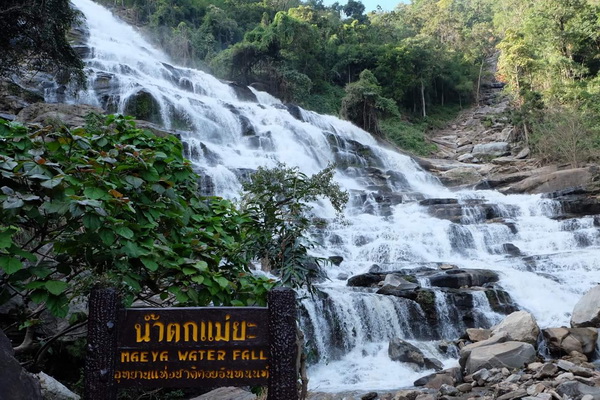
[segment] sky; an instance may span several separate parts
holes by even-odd
[[[388,11],[393,10],[395,6],[404,1],[398,0],[360,0],[365,6],[365,12],[373,11],[377,8],[377,4],[381,6],[383,10]],[[323,4],[330,5],[337,1],[340,4],[346,4],[346,0],[324,0]]]

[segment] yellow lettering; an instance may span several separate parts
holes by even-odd
[[[217,353],[217,360],[221,361],[225,360],[226,352],[225,350],[219,350]]]
[[[168,361],[168,351],[162,351],[160,354],[160,361]]]
[[[167,326],[167,341],[170,342],[174,341],[179,343],[180,339],[180,332],[181,326],[177,323],[169,323]]]
[[[214,354],[215,356],[215,351],[213,350],[209,350],[207,353],[207,360],[213,361],[214,359],[215,361]]]
[[[183,324],[184,330],[184,338],[185,342],[190,341],[190,327],[192,332],[191,335],[191,340],[196,341],[198,340],[198,325],[194,322],[187,322]]]
[[[121,363],[130,362],[130,353],[126,351],[122,351],[121,354]]]
[[[136,331],[136,341],[137,343],[142,342],[149,342],[150,340],[150,325],[149,323],[145,323],[145,330],[142,336],[142,328],[141,324],[135,324],[134,327]]]
[[[241,350],[233,350],[233,352],[232,356],[233,360],[237,360],[240,356],[241,358]]]
[[[148,352],[144,351],[146,352],[140,352],[140,361],[143,362],[148,362]]]
[[[158,341],[161,342],[164,340],[165,327],[164,323],[160,322],[155,322],[151,325],[154,327],[157,327],[159,331],[159,336]]]
[[[217,330],[217,332],[215,336],[215,340],[218,341],[229,341],[230,339],[230,323],[229,321],[231,317],[228,313],[225,317],[225,321],[224,328],[223,330],[222,323],[220,322],[215,322],[215,327]],[[224,334],[223,333],[224,330]]]
[[[186,351],[178,351],[179,362],[180,361],[187,361],[190,352]]]

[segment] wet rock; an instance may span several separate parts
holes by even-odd
[[[158,124],[162,124],[162,120],[160,104],[158,102],[151,93],[145,90],[141,90],[126,99],[124,109],[124,114],[132,115],[137,118]]]
[[[9,339],[5,335],[1,329],[0,331],[0,398],[14,400],[42,400],[39,381],[21,367],[20,363],[15,359],[12,345]]]
[[[595,174],[592,168],[575,168],[545,173],[537,173],[511,186],[509,193],[549,193],[568,189],[586,187],[590,186],[594,179]]]
[[[377,284],[385,279],[386,273],[381,273],[369,272],[369,273],[358,275],[351,277],[348,281],[347,286],[356,287],[377,287]]]
[[[228,82],[228,84],[234,91],[237,97],[240,101],[257,102],[258,102],[258,100],[255,94],[246,86],[244,86],[234,82]]]
[[[328,258],[335,266],[339,266],[343,261],[345,259],[341,256],[331,256]]]
[[[378,393],[376,392],[371,392],[361,396],[360,400],[373,400],[377,399],[378,395]]]
[[[600,327],[600,285],[598,285],[588,291],[578,302],[575,306],[573,312],[571,319],[571,327]]]
[[[523,256],[522,255],[521,250],[515,245],[511,243],[504,243],[502,246],[503,252],[513,257]]]
[[[595,353],[596,349],[596,344],[598,337],[598,332],[596,328],[568,328],[563,327],[559,328],[550,328],[542,330],[542,333],[547,345],[550,354],[557,356],[569,355],[573,350],[583,354],[589,357]]]
[[[492,336],[500,334],[506,334],[508,340],[524,342],[534,345],[537,343],[537,339],[540,331],[534,316],[532,314],[525,311],[517,311],[504,318],[504,320],[494,327],[492,331]]]
[[[389,342],[388,351],[389,358],[393,361],[398,361],[413,364],[420,369],[433,369],[440,370],[443,368],[438,360],[429,359],[415,346],[399,338],[394,338]]]
[[[556,392],[562,396],[566,396],[566,398],[573,399],[581,399],[585,395],[589,395],[596,400],[600,399],[600,388],[592,386],[586,385],[582,383],[575,381],[566,382],[559,384],[556,388]]]
[[[437,271],[428,276],[429,281],[432,286],[451,288],[457,288],[477,286],[482,286],[488,283],[497,282],[499,279],[497,273],[491,270],[475,269],[452,269],[454,270],[441,271]]]

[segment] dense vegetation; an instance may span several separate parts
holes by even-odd
[[[79,57],[69,44],[67,34],[78,18],[79,13],[70,8],[68,0],[3,0],[0,9],[0,55],[0,79],[14,75],[22,75],[25,71],[34,72],[47,72],[55,74],[58,80],[64,83],[74,79],[80,83],[84,83],[83,64]]]
[[[32,368],[40,365],[49,346],[41,343],[31,334],[42,321],[46,310],[57,317],[67,317],[73,303],[85,298],[93,287],[117,287],[127,305],[137,300],[184,305],[265,305],[267,291],[280,283],[251,270],[253,263],[261,262],[280,275],[282,283],[294,287],[309,286],[325,260],[309,255],[309,250],[314,244],[306,239],[311,223],[309,202],[330,198],[338,212],[344,207],[348,197],[333,181],[332,166],[311,177],[283,165],[271,169],[261,168],[245,185],[243,206],[220,198],[199,196],[198,177],[182,154],[182,143],[173,136],[158,137],[148,131],[137,129],[130,117],[91,115],[85,127],[70,129],[64,126],[29,128],[0,119],[0,305],[11,312],[0,316],[0,329],[24,341],[18,350]],[[85,322],[85,315],[71,314],[65,331],[57,332],[50,342]],[[17,331],[24,328],[29,333],[24,336]]]

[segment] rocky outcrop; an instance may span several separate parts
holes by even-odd
[[[24,123],[37,123],[42,125],[57,124],[62,124],[73,127],[85,125],[85,116],[91,113],[96,113],[101,115],[105,112],[100,108],[88,105],[81,105],[54,103],[55,104],[45,103],[36,103],[28,106],[21,110],[17,116],[17,121]]]
[[[512,341],[501,343],[476,348],[471,351],[464,367],[466,373],[472,373],[484,368],[521,368],[525,365],[534,361],[536,357],[536,353],[535,349],[531,344],[527,343]]]
[[[34,377],[24,370],[18,361],[14,357],[13,346],[2,330],[0,330],[0,398],[14,400],[42,400],[42,396],[39,383]]]
[[[534,316],[530,313],[525,311],[517,311],[507,316],[497,325],[492,329],[492,336],[503,334],[505,334],[508,340],[523,342],[535,345],[537,341],[540,331]]]
[[[79,400],[80,396],[76,394],[71,391],[66,387],[55,379],[48,375],[43,372],[41,372],[35,375],[39,381],[41,388],[42,395],[44,400]]]
[[[566,190],[576,188],[583,188],[590,187],[598,175],[598,167],[593,166],[584,168],[575,168],[544,173],[538,172],[529,177],[502,190],[504,193],[547,193]]]
[[[571,319],[571,327],[600,327],[600,285],[598,285],[588,291],[577,303],[574,308]]]
[[[593,356],[596,350],[596,345],[598,337],[598,330],[595,328],[571,328],[562,327],[558,328],[550,328],[542,330],[543,337],[549,352],[554,356],[562,356],[571,354],[573,351],[584,354],[589,357]]]
[[[408,363],[413,365],[419,369],[429,369],[442,370],[443,367],[440,361],[427,357],[415,346],[399,338],[394,338],[389,343],[388,350],[388,354],[391,360]]]

